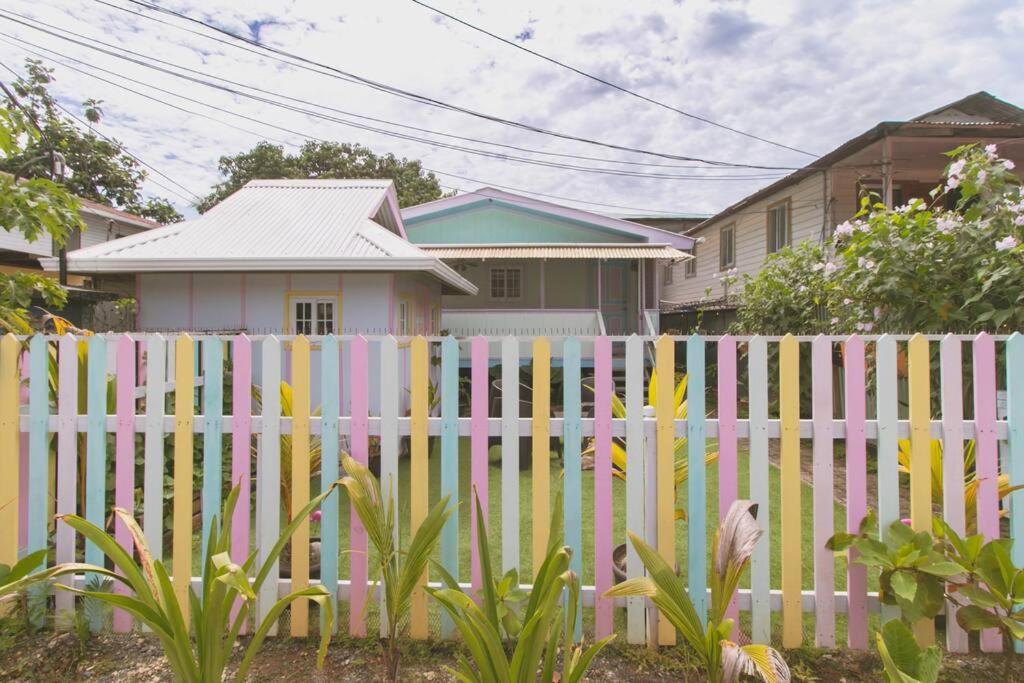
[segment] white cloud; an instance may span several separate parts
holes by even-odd
[[[1019,76],[1024,44],[1016,38],[1024,15],[1010,3],[933,2],[848,4],[789,0],[782,2],[710,2],[706,0],[560,3],[533,0],[511,3],[435,0],[440,8],[512,40],[528,27],[533,35],[524,45],[706,118],[821,154],[883,120],[904,119],[983,88],[1010,102],[1024,103],[1024,85]],[[366,3],[172,0],[165,5],[247,35],[257,30],[261,41],[353,73],[470,108],[577,135],[676,154],[768,165],[801,165],[808,158],[691,120],[616,92],[445,19],[406,0]],[[324,138],[364,143],[374,149],[422,159],[427,167],[509,186],[655,210],[716,211],[769,181],[765,180],[694,181],[605,176],[479,157],[357,130],[208,89],[76,46],[1,19],[0,30],[95,65],[257,119],[246,121],[211,111],[210,115],[277,140],[298,144],[302,137],[262,125],[272,124]],[[97,3],[62,1],[53,5],[11,0],[8,10],[197,70],[354,113],[545,151],[598,157],[674,163],[542,136],[414,103],[306,71]],[[55,90],[69,106],[93,96],[105,100],[102,131],[123,140],[131,150],[200,195],[218,180],[217,158],[250,148],[260,137],[165,107],[58,66]],[[26,51],[0,42],[0,60],[19,69]],[[195,30],[201,27],[157,14],[161,21]],[[443,177],[443,183],[469,189],[474,184]],[[201,111],[203,106],[176,100],[184,108]],[[645,169],[688,174],[688,169]],[[138,12],[126,0],[109,0]],[[168,195],[151,184],[147,191]]]

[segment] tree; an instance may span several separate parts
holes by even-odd
[[[72,230],[85,227],[78,213],[78,200],[61,186],[46,178],[22,178],[0,172],[0,225],[7,231],[18,231],[30,242],[48,234],[58,245],[63,245]],[[34,296],[39,295],[47,306],[62,307],[66,299],[66,292],[55,279],[34,273],[0,274],[0,328],[10,332],[27,333],[31,331],[28,309]],[[40,144],[40,133],[21,109],[0,107],[0,164],[24,155],[26,146]]]
[[[996,146],[971,144],[952,150],[945,184],[933,190],[928,200],[915,199],[903,207],[889,208],[865,198],[856,217],[836,227],[832,241],[823,246],[800,246],[775,254],[759,274],[746,278],[737,328],[747,333],[779,333],[918,332],[933,333],[987,331],[995,333],[1024,329],[1024,203],[1020,179],[1012,173],[1014,162],[999,157]],[[943,208],[950,197],[957,198],[953,211]]]
[[[248,151],[231,156],[222,156],[219,161],[219,170],[226,179],[215,186],[213,191],[197,207],[203,213],[240,188],[250,180],[282,178],[352,178],[391,179],[395,181],[400,207],[411,206],[441,198],[443,194],[437,179],[432,173],[425,173],[417,160],[400,159],[392,154],[378,155],[369,149],[358,144],[331,142],[311,141],[304,144],[296,155],[286,153],[281,146],[262,141]]]
[[[27,77],[14,80],[13,89],[27,115],[37,123],[43,133],[15,153],[0,160],[0,170],[27,178],[50,178],[52,173],[50,153],[51,149],[63,157],[70,172],[60,181],[70,193],[164,223],[182,221],[183,217],[166,199],[158,198],[143,199],[140,188],[147,174],[119,141],[101,137],[91,128],[102,120],[102,102],[91,98],[82,103],[84,116],[90,125],[88,130],[83,130],[62,110],[47,88],[54,81],[53,70],[44,66],[37,60],[28,59],[26,63]]]

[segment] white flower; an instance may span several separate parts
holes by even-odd
[[[840,265],[834,262],[830,261],[825,264],[824,269],[826,275],[830,275],[840,269]]]
[[[946,234],[951,232],[960,225],[959,219],[956,215],[948,214],[938,218],[936,222],[936,227],[939,232]]]
[[[882,314],[882,310],[881,308],[876,306],[873,310],[873,315],[876,320],[880,318]]]
[[[948,177],[952,178],[959,175],[963,170],[967,161],[960,159],[951,164],[948,171]]]
[[[979,170],[977,175],[977,179],[979,183],[983,183],[986,181],[987,177],[987,172],[984,170]]]
[[[834,326],[838,324],[839,322],[839,318],[835,317],[832,317],[830,323]]]
[[[947,189],[954,189],[958,187],[960,183],[959,177],[954,176],[950,176],[947,181],[946,185]]]
[[[858,266],[865,269],[873,269],[875,266],[875,262],[871,260],[864,257],[858,257]]]
[[[843,300],[843,304],[849,306],[851,303],[852,305],[852,300],[849,298],[844,298]]]
[[[1017,226],[1024,226],[1024,213],[1017,215],[1014,219],[1014,224]]]
[[[984,149],[986,156],[990,159],[994,159],[997,154],[997,148],[996,144],[987,144]]]
[[[738,268],[733,267],[727,271],[727,275],[731,277],[734,277],[738,275]]]
[[[1009,235],[1001,240],[995,242],[995,247],[997,251],[1003,251],[1016,248],[1019,244],[1018,240],[1013,235]]]
[[[823,263],[815,263],[812,267],[812,271],[816,272],[821,271],[824,267],[825,269],[825,264]]]
[[[1012,160],[1006,159],[1005,158],[1002,162],[1003,165],[1006,170],[1012,170],[1015,168],[1015,164]]]
[[[858,220],[854,222],[854,228],[861,232],[867,232],[871,229],[868,223],[862,220]]]
[[[875,323],[871,322],[865,322],[867,323],[863,323],[863,330],[866,332],[870,332],[873,328]]]
[[[840,237],[852,235],[854,231],[854,225],[849,221],[844,221],[844,222],[835,227],[835,236]]]

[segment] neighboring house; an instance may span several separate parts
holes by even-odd
[[[769,254],[804,240],[820,242],[829,237],[836,225],[852,217],[860,208],[860,198],[874,192],[889,206],[900,206],[914,198],[928,198],[928,193],[940,183],[949,160],[944,153],[970,142],[999,143],[1024,136],[1024,110],[982,91],[904,122],[883,122],[801,169],[739,201],[697,226],[688,235],[698,239],[694,259],[674,267],[664,286],[662,310],[664,328],[689,332],[699,322],[706,331],[719,332],[734,318],[737,301],[735,295],[742,286],[742,276],[759,272]],[[1024,145],[1000,145],[1000,153],[1024,168]],[[727,291],[721,276],[733,270],[740,279]]]
[[[605,214],[611,217],[662,229],[671,232],[685,234],[709,218],[712,214],[678,214],[650,213],[648,214]]]
[[[101,320],[110,323],[113,307],[108,302],[121,297],[134,296],[134,278],[119,275],[92,277],[74,274],[67,277],[68,301],[64,309],[55,312],[81,326],[92,327]],[[68,251],[100,244],[160,227],[159,223],[118,209],[78,197],[80,215],[86,227],[85,231],[76,230],[69,236],[66,247]],[[59,251],[49,234],[45,233],[31,243],[20,232],[0,230],[0,272],[7,273],[21,272],[44,273],[40,261],[58,256]],[[57,267],[51,275],[58,277]]]
[[[476,288],[444,263],[407,241],[393,184],[390,180],[253,180],[198,218],[67,253],[69,272],[94,275],[129,274],[136,278],[139,331],[239,332],[321,335],[330,333],[397,334],[437,333],[441,294],[476,294]],[[55,258],[45,263],[50,270],[57,266]]]
[[[529,198],[490,188],[483,189],[404,209],[403,216],[409,240],[454,267],[480,290],[475,296],[444,296],[441,327],[456,335],[601,335],[655,334],[659,331],[658,304],[663,268],[673,262],[689,258],[685,252],[694,246],[691,238],[654,227]]]

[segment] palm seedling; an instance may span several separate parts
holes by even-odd
[[[458,680],[468,683],[535,681],[540,670],[542,682],[549,683],[554,680],[557,655],[562,650],[561,682],[574,683],[580,681],[596,656],[615,636],[609,636],[586,647],[572,643],[581,585],[578,576],[569,569],[572,549],[562,545],[561,500],[557,498],[552,519],[547,552],[529,594],[525,610],[520,619],[503,618],[498,590],[505,580],[496,580],[493,573],[485,524],[478,524],[477,541],[481,566],[481,593],[478,603],[460,588],[454,577],[444,573],[445,589],[428,589],[429,593],[451,617],[461,635],[468,653],[459,657],[457,668],[449,670]],[[476,499],[477,519],[486,520],[480,502]],[[502,635],[503,631],[516,640],[511,650]]]
[[[164,562],[154,559],[141,529],[129,512],[115,507],[115,515],[127,528],[134,542],[138,561],[107,532],[77,515],[63,515],[58,518],[96,545],[112,562],[116,571],[85,564],[63,564],[20,580],[15,588],[24,587],[25,582],[84,572],[101,575],[125,585],[133,594],[127,594],[59,586],[125,611],[148,627],[159,639],[176,681],[212,683],[221,681],[234,645],[243,626],[247,621],[259,590],[281,552],[301,523],[336,488],[334,483],[328,490],[310,501],[282,531],[277,541],[261,564],[257,564],[257,550],[241,565],[232,562],[229,555],[231,528],[220,521],[231,519],[240,489],[235,485],[225,502],[221,518],[213,521],[208,536],[199,594],[190,586],[187,593],[188,605],[179,602]],[[318,653],[318,665],[322,665],[330,638],[333,610],[330,594],[323,586],[313,586],[290,593],[276,602],[256,629],[244,651],[234,680],[244,681],[255,656],[266,636],[286,608],[295,601],[304,599],[316,602],[325,618]]]
[[[768,683],[781,683],[790,681],[790,672],[781,655],[770,646],[757,644],[739,645],[729,639],[734,621],[725,615],[762,531],[756,520],[757,504],[741,500],[733,503],[716,534],[712,558],[710,615],[707,620],[695,610],[682,578],[678,576],[654,548],[631,532],[630,539],[647,570],[648,576],[629,579],[606,592],[607,597],[648,597],[671,624],[681,633],[684,641],[702,663],[709,681],[713,683],[732,683],[744,676],[755,676]]]
[[[449,508],[447,495],[434,505],[412,537],[407,549],[402,552],[396,541],[396,515],[392,496],[382,497],[379,483],[368,468],[347,455],[343,455],[343,464],[346,475],[339,482],[347,491],[354,510],[365,528],[368,540],[376,552],[376,571],[383,586],[383,607],[387,626],[382,663],[384,680],[393,681],[397,680],[400,657],[398,638],[401,620],[410,608],[414,591],[418,589],[446,521],[453,511]]]

